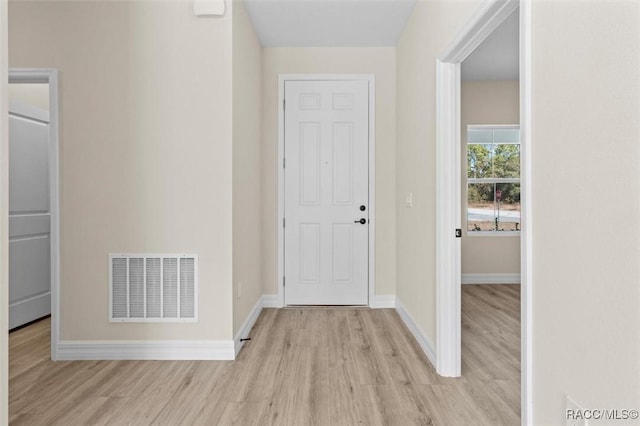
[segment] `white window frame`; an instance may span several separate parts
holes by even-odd
[[[520,230],[516,231],[471,231],[468,229],[469,225],[468,216],[468,190],[469,184],[478,183],[492,184],[507,183],[517,183],[521,185],[521,175],[517,178],[468,178],[468,168],[465,166],[465,197],[466,209],[464,218],[465,230],[466,235],[472,237],[484,237],[517,236],[521,235],[522,221],[520,221]],[[469,131],[480,130],[516,130],[520,131],[520,126],[516,124],[511,124],[507,125],[467,125],[467,139],[464,144],[467,148],[470,144],[468,138]],[[507,144],[521,146],[521,137],[517,143],[509,142],[498,142],[492,141],[491,145]],[[465,158],[465,164],[468,164],[468,149],[464,152]],[[479,143],[471,143],[474,144],[481,144]]]

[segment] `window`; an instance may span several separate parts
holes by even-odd
[[[519,126],[510,125],[502,126],[485,126],[469,125],[467,129],[467,229],[469,233],[478,232],[488,232],[497,233],[507,231],[520,231],[520,141]]]

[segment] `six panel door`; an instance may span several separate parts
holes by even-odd
[[[369,175],[368,171],[369,109],[368,81],[285,81],[285,88],[285,255],[285,305],[368,305],[368,197]]]

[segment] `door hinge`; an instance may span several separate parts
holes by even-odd
[[[283,288],[286,284],[286,279],[283,275]]]
[[[283,158],[283,168],[286,168],[286,158]]]
[[[283,110],[286,110],[286,101],[287,100],[283,99]]]
[[[283,229],[286,225],[286,220],[287,219],[283,218]]]
[[[455,234],[456,238],[461,238],[462,236],[462,230],[459,228],[458,227],[455,231]]]

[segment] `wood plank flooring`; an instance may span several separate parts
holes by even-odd
[[[463,287],[463,377],[452,379],[438,376],[394,310],[388,309],[326,308],[264,309],[237,361],[104,361],[52,362],[48,360],[50,323],[46,320],[10,334],[10,421],[12,425],[284,425],[514,425],[520,424],[520,400],[519,285],[474,285]]]

